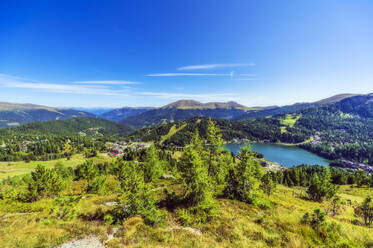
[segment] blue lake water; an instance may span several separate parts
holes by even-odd
[[[295,146],[289,146],[280,144],[266,143],[251,143],[252,151],[254,151],[263,154],[264,158],[269,161],[275,162],[285,167],[289,168],[295,166],[304,164],[311,165],[319,165],[328,166],[329,162],[323,158],[317,155]],[[232,152],[238,154],[244,144],[226,144],[225,147]]]

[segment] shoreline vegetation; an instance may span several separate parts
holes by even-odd
[[[365,247],[373,243],[370,227],[373,217],[365,214],[365,209],[373,209],[369,195],[373,186],[373,177],[361,172],[350,172],[323,166],[300,166],[284,169],[269,170],[263,169],[263,163],[270,167],[275,165],[264,161],[261,154],[254,152],[246,145],[236,157],[222,148],[224,141],[213,121],[209,120],[205,138],[201,138],[198,131],[194,132],[190,142],[179,150],[158,148],[156,143],[117,141],[89,145],[103,148],[100,153],[87,148],[84,154],[67,156],[53,165],[53,161],[41,162],[28,174],[7,178],[0,182],[0,247],[52,247],[91,242],[102,247],[114,248],[127,246],[138,247],[157,247],[167,246],[188,247],[192,246],[199,247],[211,246],[218,247]],[[34,166],[34,162],[21,162],[27,166]]]
[[[323,166],[301,166],[275,171],[262,169],[260,154],[251,151],[249,146],[242,149],[237,160],[222,148],[223,142],[215,125],[210,120],[206,142],[195,131],[190,144],[184,147],[179,159],[174,159],[170,151],[158,149],[154,144],[136,149],[128,149],[119,157],[114,158],[95,154],[73,168],[60,163],[48,168],[39,164],[30,174],[7,179],[0,183],[0,247],[50,247],[91,242],[99,247],[159,247],[166,246],[189,247],[324,247],[368,247],[373,241],[370,216],[366,221],[363,209],[372,208],[369,196],[373,182],[363,174],[342,171]],[[105,160],[93,162],[98,155]]]
[[[373,173],[373,168],[367,164],[359,163],[347,160],[343,158],[338,159],[334,160],[330,160],[322,156],[322,154],[315,153],[314,151],[303,148],[305,147],[298,146],[301,144],[305,144],[305,142],[299,143],[288,143],[278,142],[274,143],[267,140],[257,141],[252,141],[244,139],[244,141],[235,139],[230,141],[225,142],[226,146],[228,144],[243,144],[241,145],[257,143],[264,144],[272,144],[288,146],[295,146],[301,149],[303,149],[321,157],[330,164],[329,165],[329,166],[341,169],[346,169],[350,171],[362,170],[369,173]],[[263,159],[266,161],[273,164],[273,165],[279,169],[284,169],[283,165],[277,163],[272,161],[267,160]]]

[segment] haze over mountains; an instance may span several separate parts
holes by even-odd
[[[105,112],[100,114],[99,117],[105,119],[113,121],[119,121],[126,118],[137,115],[150,110],[155,109],[154,107],[124,107],[122,108],[114,109],[110,111]]]
[[[213,102],[203,103],[193,100],[180,100],[169,104],[159,108],[149,107],[126,107],[115,109],[110,109],[105,113],[103,108],[96,108],[92,109],[86,108],[79,108],[92,112],[90,113],[82,110],[58,108],[31,104],[21,104],[0,102],[0,127],[15,127],[29,122],[57,120],[65,120],[74,117],[95,117],[118,122],[132,127],[137,129],[171,122],[180,121],[195,117],[209,117],[217,119],[236,120],[240,120],[270,116],[291,113],[302,110],[327,104],[336,103],[346,99],[357,99],[353,97],[369,97],[372,95],[340,94],[319,101],[308,103],[297,103],[292,105],[282,106],[254,107],[248,107],[235,102]],[[358,111],[363,112],[360,108]]]
[[[63,120],[68,119],[74,117],[84,117],[95,116],[92,114],[87,112],[70,109],[57,108],[39,105],[31,104],[21,104],[4,102],[0,102],[0,128],[9,127],[13,127],[21,125],[29,122],[42,121],[59,120]]]
[[[121,120],[121,123],[137,128],[147,127],[176,121],[180,121],[199,116],[200,117],[209,117],[218,119],[237,120],[241,120],[290,113],[309,108],[337,102],[347,98],[355,96],[354,94],[342,94],[311,103],[298,103],[286,106],[255,107],[251,108],[241,105],[235,102],[220,103],[212,102],[204,104],[193,100],[181,100],[167,105],[160,108],[145,112],[139,115],[134,116]]]

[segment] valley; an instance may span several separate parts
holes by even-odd
[[[111,121],[96,117],[73,117],[69,119],[27,123],[18,127],[0,129],[0,234],[2,247],[46,247],[60,245],[74,239],[77,243],[91,242],[104,247],[119,247],[125,245],[141,247],[176,245],[183,247],[212,245],[216,247],[239,246],[272,247],[332,247],[368,247],[373,241],[369,218],[365,219],[362,209],[368,204],[373,185],[372,161],[370,156],[372,117],[370,113],[371,95],[338,98],[332,102],[284,113],[240,120],[226,117],[234,113],[269,110],[251,109],[235,103],[213,103],[203,104],[193,101],[180,101],[158,109],[150,109],[125,119],[137,119],[138,125],[126,125],[127,121]],[[181,113],[180,119],[168,120],[164,113],[174,117]],[[319,226],[314,226],[315,217],[320,222]],[[17,239],[10,239],[16,233]],[[34,238],[27,238],[30,233]]]
[[[0,248],[269,248],[373,248],[373,1],[366,0],[258,1],[253,0],[103,1],[66,1],[19,0],[0,3]]]

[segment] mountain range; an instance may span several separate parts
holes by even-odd
[[[28,123],[18,127],[14,128],[6,129],[2,129],[0,133],[6,134],[4,133],[11,132],[20,134],[31,135],[46,135],[44,134],[59,136],[76,136],[103,137],[101,136],[110,137],[122,137],[126,136],[130,134],[134,131],[132,128],[127,126],[120,123],[93,117],[75,117],[65,120],[55,120],[43,122],[36,122]]]
[[[238,120],[257,118],[282,114],[292,113],[301,110],[338,102],[344,99],[356,96],[355,94],[341,94],[318,101],[309,103],[297,103],[292,105],[282,106],[256,107],[250,108],[235,102],[229,102],[225,103],[217,102],[202,103],[192,100],[181,100],[164,106],[159,108],[126,118],[120,121],[122,123],[136,128],[140,128],[158,125],[171,122],[180,121],[195,117],[209,117],[217,119]]]
[[[133,116],[126,118],[120,121],[122,123],[131,126],[135,128],[140,128],[158,125],[171,122],[180,121],[198,116],[203,117],[209,117],[217,119],[232,119],[245,113],[249,108],[234,102],[221,103],[213,102],[204,104],[193,100],[182,100],[169,104],[160,108],[155,109]]]
[[[114,109],[110,111],[105,112],[98,115],[99,117],[108,120],[115,121],[119,121],[126,118],[133,116],[138,115],[147,111],[155,109],[154,107],[122,107],[124,108],[120,108]]]
[[[4,102],[0,102],[0,128],[9,127],[15,127],[29,122],[42,121],[59,120],[63,120],[68,119],[74,117],[94,117],[95,115],[87,112],[70,109],[58,108],[32,104],[20,104]]]
[[[292,105],[282,106],[254,107],[249,107],[233,102],[213,102],[203,103],[193,100],[180,100],[169,104],[159,108],[149,107],[126,107],[115,109],[109,109],[105,112],[103,108],[83,108],[75,109],[59,108],[30,104],[21,104],[0,102],[0,127],[15,127],[29,122],[57,120],[65,120],[74,117],[96,117],[121,123],[132,127],[136,129],[180,121],[196,117],[208,117],[216,119],[237,120],[241,120],[271,116],[291,113],[310,108],[317,107],[333,103],[337,103],[345,99],[351,99],[356,96],[367,97],[363,95],[347,94],[341,94],[318,101],[309,103],[297,103]],[[354,109],[358,112],[363,110]]]
[[[366,95],[340,96],[314,103],[301,105],[303,109],[298,109],[293,106],[281,109],[282,112],[294,111],[290,113],[284,113],[276,115],[242,120],[213,120],[219,128],[224,139],[228,141],[241,140],[262,141],[275,143],[279,142],[295,144],[303,148],[315,153],[340,165],[347,161],[352,161],[358,163],[373,165],[373,94]],[[202,138],[206,137],[207,118],[196,117],[187,120],[141,129],[131,134],[130,138],[156,142],[162,145],[181,146],[188,144],[194,132],[198,130]]]

